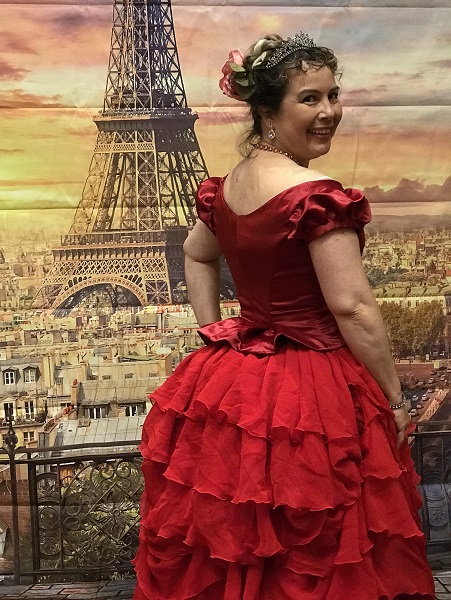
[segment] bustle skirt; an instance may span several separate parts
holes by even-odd
[[[141,503],[140,545],[134,563],[138,580],[133,600],[434,600],[434,586],[418,515],[421,502],[416,486],[419,480],[414,470],[407,441],[398,451],[394,417],[382,392],[364,366],[345,348],[324,352],[309,350],[295,342],[286,341],[273,355],[260,356],[235,351],[226,342],[207,345],[188,356],[162,386],[150,396],[155,402],[144,423],[141,447],[145,488]]]

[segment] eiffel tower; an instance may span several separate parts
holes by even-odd
[[[113,308],[120,306],[181,303],[188,301],[184,277],[182,245],[190,227],[196,222],[195,195],[199,183],[209,176],[194,130],[197,115],[188,107],[178,57],[170,0],[115,0],[113,10],[112,40],[103,109],[94,119],[98,130],[96,145],[86,181],[69,233],[62,237],[61,245],[53,250],[53,266],[33,302],[33,307],[49,309],[56,314],[67,314],[89,296],[94,295],[98,303],[107,299]],[[221,294],[223,298],[235,298],[235,291],[227,266],[223,263],[221,269]]]

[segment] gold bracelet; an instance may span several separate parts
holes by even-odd
[[[402,401],[396,404],[389,404],[389,408],[392,410],[396,410],[401,408],[406,405],[406,403],[404,399]]]

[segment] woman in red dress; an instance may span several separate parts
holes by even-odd
[[[311,160],[327,153],[342,115],[337,79],[337,61],[333,53],[301,33],[285,40],[274,34],[259,40],[243,57],[239,51],[231,52],[220,83],[223,92],[249,104],[253,123],[245,142],[244,159],[225,177],[212,177],[201,184],[197,196],[198,221],[185,242],[187,286],[205,346],[189,356],[152,396],[154,403],[143,428],[142,450],[145,487],[141,507],[140,547],[134,562],[138,577],[134,600],[434,600],[434,588],[418,516],[420,502],[406,435],[409,422],[381,316],[362,267],[363,227],[370,219],[369,204],[360,191],[348,188],[308,166]],[[224,253],[234,278],[241,307],[241,317],[221,320],[219,305],[219,257]]]

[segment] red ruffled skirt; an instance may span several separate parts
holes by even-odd
[[[345,348],[319,353],[287,340],[273,355],[260,356],[234,351],[228,343],[211,344],[190,355],[152,396],[155,402],[145,422],[141,447],[145,485],[141,506],[140,544],[134,563],[138,577],[134,600],[353,600],[434,599],[434,586],[417,513],[421,503],[416,487],[418,481],[406,442],[398,452],[394,418],[380,389],[364,367]]]

